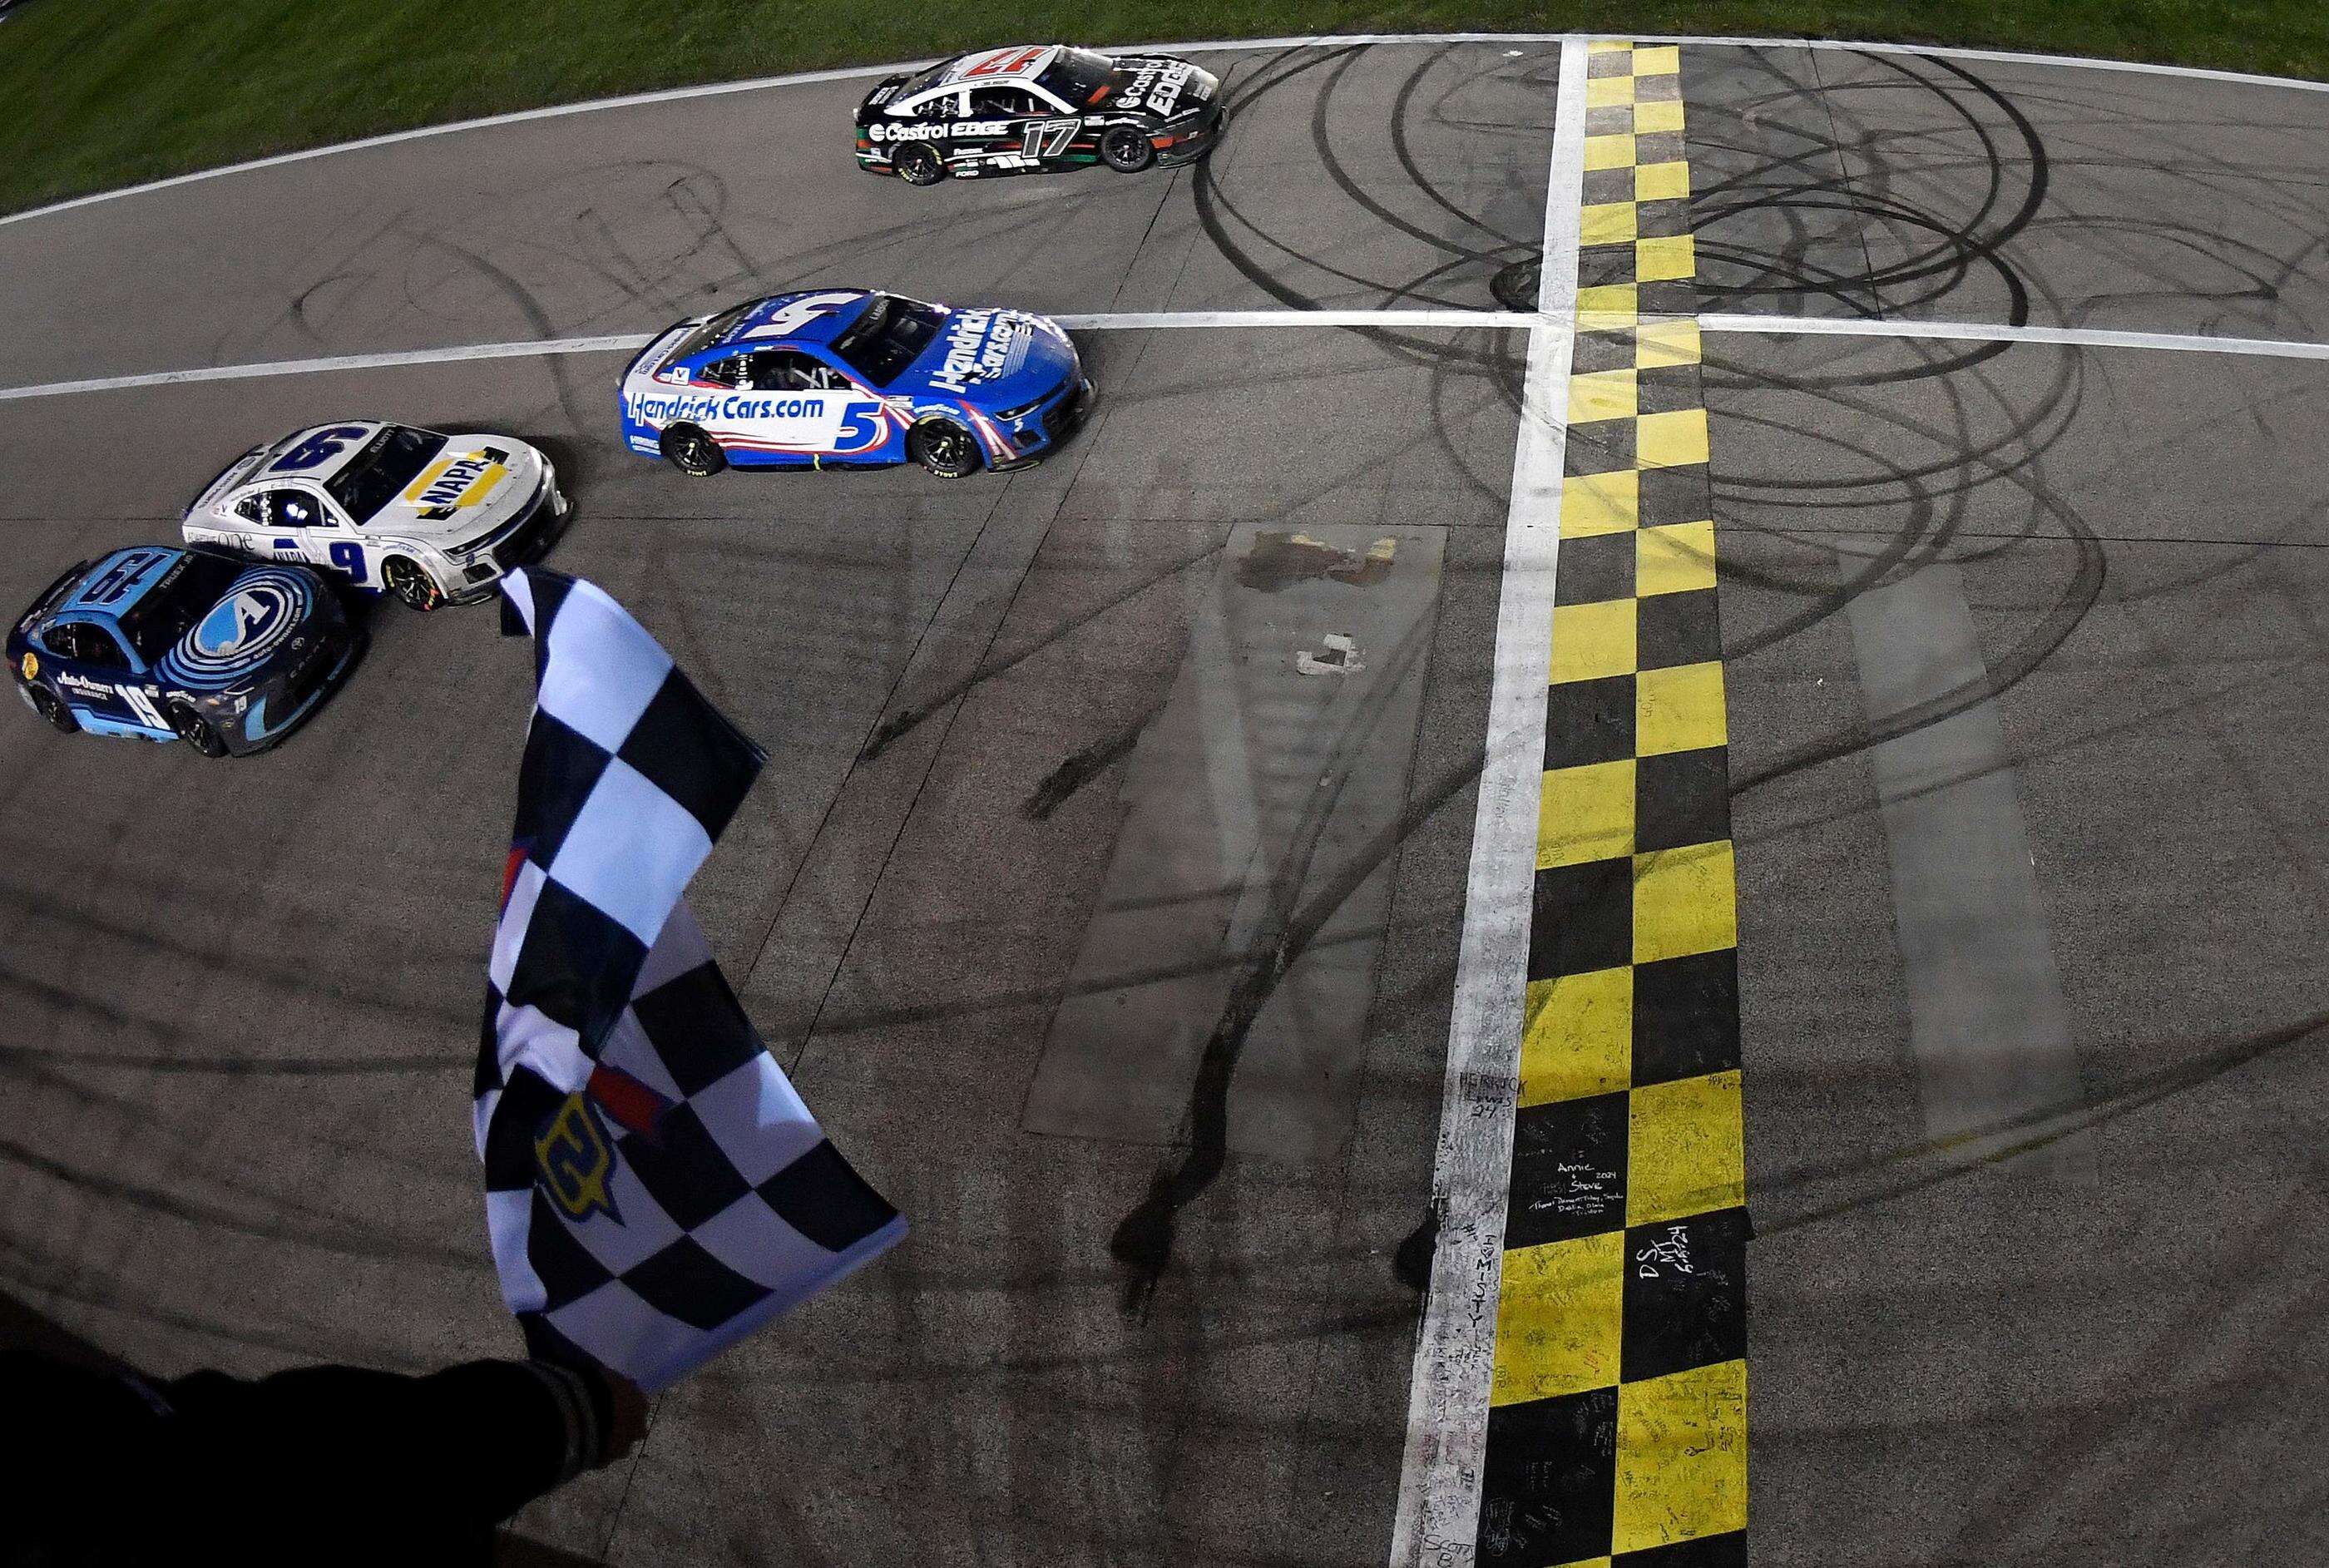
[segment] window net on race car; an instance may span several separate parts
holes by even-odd
[[[833,352],[872,385],[885,388],[921,354],[936,335],[943,318],[938,308],[900,297],[877,295],[860,316],[833,345]]]
[[[174,645],[223,597],[228,587],[248,564],[237,560],[200,551],[188,551],[166,575],[121,617],[120,628],[140,658],[150,664]]]
[[[352,519],[361,524],[401,493],[446,445],[446,437],[410,427],[388,426],[379,431],[358,455],[326,482],[326,488]]]
[[[1080,109],[1094,100],[1112,82],[1113,62],[1107,57],[1087,50],[1067,48],[1038,79],[1038,84],[1068,106]]]
[[[752,300],[730,308],[710,317],[689,333],[664,357],[663,364],[668,364],[724,341],[761,301]]]
[[[906,80],[891,96],[891,101],[902,99],[937,86],[954,61],[950,60],[931,66]]]

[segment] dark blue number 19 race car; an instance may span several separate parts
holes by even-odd
[[[320,575],[301,566],[250,563],[212,547],[145,546],[119,551],[74,567],[55,581],[14,624],[5,647],[21,696],[56,729],[167,741],[181,739],[209,757],[249,753],[278,742],[342,679],[359,650],[361,637]]]
[[[678,324],[664,332],[629,366],[618,394],[622,436],[633,451],[663,457],[689,475],[708,476],[730,467],[867,468],[916,461],[941,477],[1021,467],[1045,456],[1085,419],[1093,392],[1068,333],[1046,317],[1010,310],[951,308],[877,292],[839,289],[772,296]]]

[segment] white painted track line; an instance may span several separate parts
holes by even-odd
[[[1223,327],[1317,327],[1400,326],[1414,328],[1523,328],[1537,326],[1545,319],[1542,313],[1440,308],[1386,309],[1320,309],[1211,310],[1056,316],[1052,319],[1070,330],[1110,330]]]
[[[546,107],[425,127],[288,153],[93,194],[0,217],[0,227],[192,183],[402,142],[572,115],[787,87],[874,78],[919,68],[924,61],[834,69],[729,82],[705,84]],[[2329,82],[2142,62],[1935,45],[1862,43],[1809,38],[1616,34],[1642,42],[1712,47],[1811,50],[1888,54],[2159,75],[2239,85],[2329,92]],[[1539,45],[1561,42],[1561,33],[1455,32],[1433,33],[1337,33],[1105,46],[1117,52],[1158,50],[1184,53],[1322,48],[1465,43]]]
[[[2252,73],[2083,56],[2072,56],[1942,45],[1777,37],[1610,34],[1637,43],[1726,48],[1788,49],[1914,57],[2152,75],[2234,85],[2285,89],[2311,92],[2329,92],[2329,82]]]
[[[2244,338],[2093,328],[2054,327],[1987,323],[1857,318],[1787,318],[1740,314],[1704,313],[1697,318],[1702,333],[1766,335],[1825,335],[1940,341],[2051,345],[2084,348],[2126,349],[2320,360],[2329,359],[2329,344],[2305,341]]]
[[[635,353],[653,341],[656,332],[561,339],[509,342],[180,369],[0,388],[0,401],[310,373],[459,363],[469,361],[606,353]],[[1182,329],[1313,328],[1374,326],[1416,329],[1527,328],[1545,319],[1536,313],[1448,309],[1376,310],[1279,310],[1070,314],[1052,317],[1064,327],[1081,331]]]
[[[2329,343],[1946,321],[1787,317],[1707,312],[1696,317],[1702,333],[1777,336],[1814,335],[2019,344],[2329,361]],[[514,358],[638,351],[656,335],[646,333],[563,339],[519,341],[190,368],[0,388],[0,401],[300,374]],[[1422,330],[1567,328],[1574,323],[1573,281],[1567,295],[1551,309],[1538,312],[1447,309],[1278,309],[1067,314],[1052,318],[1076,331],[1380,328]]]
[[[1512,483],[1493,677],[1454,997],[1433,1188],[1439,1221],[1423,1321],[1415,1355],[1401,1483],[1390,1562],[1392,1568],[1470,1564],[1476,1553],[1523,1027],[1567,429],[1566,396],[1573,361],[1588,52],[1581,37],[1563,40],[1545,213],[1540,296],[1546,317],[1531,333]]]
[[[0,388],[0,401],[223,381],[506,358],[544,357],[566,354],[639,350],[654,340],[652,333],[571,339],[511,342],[203,367]]]

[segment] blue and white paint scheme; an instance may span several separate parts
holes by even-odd
[[[216,544],[256,559],[302,563],[332,573],[367,593],[393,590],[420,608],[487,599],[507,571],[542,556],[562,530],[572,511],[549,460],[534,448],[503,435],[451,434],[377,420],[348,420],[303,429],[243,454],[206,486],[181,519],[186,543]]]
[[[216,549],[155,545],[121,550],[64,572],[14,624],[6,650],[20,696],[58,729],[163,741],[184,739],[212,754],[243,754],[274,743],[334,689],[354,658],[362,640],[322,578],[302,567],[250,564]]]
[[[228,598],[219,603],[161,659],[158,669],[162,678],[191,691],[227,690],[259,667],[277,647],[289,641],[295,628],[306,621],[316,597],[311,575],[264,567],[235,580]]]
[[[658,336],[627,368],[618,398],[624,444],[643,455],[669,457],[674,433],[700,433],[715,444],[727,464],[738,467],[863,468],[924,460],[929,432],[940,428],[969,437],[976,467],[1003,470],[1035,462],[1067,438],[1087,413],[1092,392],[1069,334],[1047,317],[1006,309],[957,309],[875,291],[845,288],[772,296],[677,324]]]

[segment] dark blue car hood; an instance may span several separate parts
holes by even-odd
[[[226,690],[263,675],[275,666],[303,656],[309,639],[342,619],[338,607],[311,572],[278,566],[259,565],[237,577],[218,601],[156,662],[156,675],[165,683],[193,692]]]

